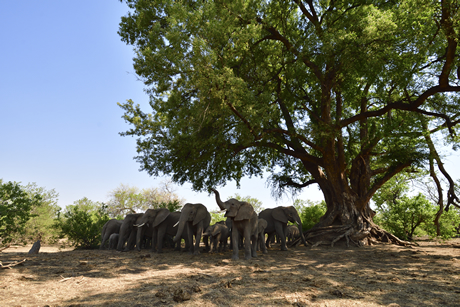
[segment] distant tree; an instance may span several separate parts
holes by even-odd
[[[92,201],[85,197],[79,200],[75,201],[73,205],[68,205],[65,209],[62,215],[60,213],[55,221],[54,227],[58,230],[61,238],[66,237],[71,245],[77,248],[89,249],[98,247],[101,241],[101,230],[105,223],[110,219],[107,213],[106,206],[102,203]]]
[[[163,182],[159,188],[152,188],[140,190],[139,188],[122,184],[118,187],[109,193],[109,200],[107,203],[107,209],[111,217],[123,217],[129,213],[143,212],[150,208],[167,208],[171,211],[175,211],[180,209],[184,202],[173,190],[171,182]]]
[[[242,201],[247,202],[253,206],[254,210],[257,214],[264,210],[263,205],[262,207],[263,203],[261,201],[256,198],[255,198],[248,196],[241,196],[238,194],[233,195],[235,196],[228,197],[230,198],[234,198],[240,201]]]
[[[24,234],[26,224],[33,215],[31,211],[34,207],[38,207],[42,199],[41,195],[37,193],[29,193],[18,183],[12,181],[4,183],[0,178],[0,247],[6,246],[19,236]]]
[[[30,196],[38,194],[42,197],[41,201],[34,206],[31,211],[32,216],[26,224],[25,231],[22,237],[22,241],[29,242],[34,242],[39,238],[44,243],[49,243],[53,241],[57,234],[55,229],[53,227],[54,221],[58,213],[61,209],[57,204],[59,194],[53,189],[47,191],[44,187],[40,187],[35,183],[30,183],[23,187]]]

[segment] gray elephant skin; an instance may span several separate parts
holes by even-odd
[[[139,224],[139,220],[143,215],[143,213],[133,213],[126,215],[120,228],[119,237],[117,248],[118,251],[128,251],[134,249],[136,242],[137,232],[137,228],[133,225]],[[149,228],[143,230],[146,236],[151,236],[151,232]],[[126,248],[125,246],[126,243]]]
[[[266,254],[268,253],[265,243],[265,230],[267,226],[267,221],[263,219],[259,218],[258,221],[258,232],[257,230],[258,236],[258,250],[262,250],[263,253]]]
[[[229,230],[224,221],[222,221],[208,227],[203,234],[204,236],[208,236],[210,239],[210,248],[209,252],[212,253],[217,250],[218,252],[225,251],[227,246],[229,234]]]
[[[185,228],[186,230],[186,246],[190,246],[190,252],[196,255],[200,253],[199,248],[203,232],[209,226],[211,219],[210,214],[207,209],[203,204],[197,203],[195,204],[187,203],[182,208],[179,220],[177,223],[178,227],[176,234],[174,238],[174,242],[179,241],[183,234]],[[208,243],[207,238],[204,242],[207,250],[208,248]],[[193,236],[195,236],[195,244],[193,244]]]
[[[110,235],[109,240],[109,249],[116,249],[118,244],[119,236],[119,234],[118,233],[114,233]]]
[[[155,209],[147,209],[143,216],[138,219],[139,224],[135,224],[138,228],[137,232],[136,245],[137,250],[141,250],[141,244],[145,228],[150,227],[152,233],[150,234],[152,238],[152,252],[162,253],[162,251],[164,240],[167,235],[171,237],[176,235],[177,230],[174,226],[180,219],[181,212],[171,212],[165,208],[159,208]],[[180,251],[180,242],[177,242],[176,250]],[[182,239],[186,239],[186,231],[183,231]]]
[[[244,238],[245,258],[247,260],[257,256],[256,249],[257,251],[258,223],[258,217],[251,204],[232,198],[224,202],[220,198],[218,191],[214,189],[211,189],[215,194],[217,204],[221,210],[226,210],[225,217],[230,218],[232,222],[232,232],[233,252],[232,259],[235,260],[239,259],[238,252],[238,244],[234,244],[238,241],[239,234],[242,234]]]
[[[267,226],[264,233],[267,233],[269,238],[276,233],[279,238],[281,242],[281,250],[287,251],[285,231],[286,231],[288,221],[292,222],[297,224],[301,237],[302,243],[306,246],[308,246],[303,235],[301,219],[300,218],[295,207],[291,206],[286,207],[280,206],[279,207],[267,209],[264,210],[259,213],[259,217],[267,221]],[[267,239],[266,246],[269,247],[269,239]]]
[[[297,226],[293,225],[288,225],[286,229],[285,238],[286,236],[289,243],[300,237],[300,232]]]
[[[100,249],[104,249],[107,242],[109,242],[109,239],[112,234],[116,233],[118,234],[120,230],[120,228],[123,222],[122,220],[112,219],[107,222],[104,225],[101,232],[101,244]]]

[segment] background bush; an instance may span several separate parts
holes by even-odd
[[[63,214],[58,217],[55,221],[54,227],[58,230],[61,238],[67,238],[70,245],[78,248],[89,249],[99,247],[101,240],[101,231],[104,224],[110,219],[103,203],[93,202],[86,198],[77,201],[72,205],[67,206]]]

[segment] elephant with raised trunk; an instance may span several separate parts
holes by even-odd
[[[168,235],[172,237],[176,234],[177,230],[174,226],[180,219],[181,212],[171,212],[165,208],[159,208],[155,209],[147,209],[145,213],[138,219],[138,224],[134,225],[138,227],[137,233],[137,237],[136,242],[137,250],[140,250],[142,239],[143,239],[144,231],[148,226],[151,230],[152,244],[152,252],[162,253],[162,249],[165,236]],[[180,251],[180,242],[178,242],[176,249]],[[183,235],[182,238],[186,239]],[[184,235],[187,233],[184,231]]]
[[[118,234],[120,230],[120,228],[123,222],[122,220],[121,220],[112,219],[107,222],[104,225],[102,229],[101,236],[102,241],[101,244],[100,249],[104,249],[107,242],[109,242],[109,239],[112,234]]]
[[[270,247],[269,242],[270,237],[275,234],[280,238],[281,244],[281,250],[287,251],[286,241],[286,237],[285,235],[288,221],[292,222],[297,224],[302,242],[305,246],[309,246],[308,245],[303,235],[301,219],[300,218],[295,207],[291,206],[285,207],[280,206],[278,207],[264,210],[259,213],[259,217],[267,221],[267,226],[264,232],[269,235],[265,246]]]
[[[178,227],[177,232],[174,238],[174,242],[180,241],[183,232],[186,228],[186,246],[190,246],[190,252],[196,255],[200,253],[199,251],[199,247],[202,235],[204,231],[209,225],[211,220],[211,216],[207,209],[204,205],[199,203],[195,204],[187,203],[182,208],[179,220],[176,224]],[[205,242],[206,249],[208,249],[208,241],[206,238]],[[193,236],[195,236],[195,243],[193,246]]]
[[[211,189],[215,194],[217,204],[221,210],[226,210],[225,217],[230,218],[232,222],[232,232],[233,252],[232,259],[235,260],[239,259],[238,252],[238,243],[239,234],[242,234],[244,239],[245,259],[248,260],[257,256],[256,249],[257,251],[258,227],[258,217],[251,204],[232,198],[224,202],[220,198],[218,191],[214,189]]]

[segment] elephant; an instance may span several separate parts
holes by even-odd
[[[290,242],[291,242],[299,237],[300,237],[300,232],[297,226],[293,225],[288,225],[286,229],[285,237],[287,237],[289,243]]]
[[[150,226],[152,241],[152,252],[162,253],[163,244],[164,240],[167,235],[174,236],[177,232],[174,226],[179,220],[181,212],[171,212],[165,208],[158,208],[156,209],[147,209],[143,216],[138,219],[138,224],[134,225],[138,227],[137,233],[137,237],[136,242],[137,250],[141,250],[141,242],[144,233],[143,229]],[[180,242],[178,242],[176,249],[180,251]],[[185,232],[182,238],[186,239]]]
[[[118,244],[119,236],[119,234],[118,233],[114,233],[110,235],[109,240],[109,249],[116,249]]]
[[[211,189],[215,194],[217,204],[221,210],[226,210],[225,216],[231,219],[232,223],[232,231],[233,251],[232,260],[239,260],[238,251],[238,244],[234,244],[239,241],[239,234],[242,234],[244,238],[245,258],[247,261],[253,257],[257,257],[256,248],[257,250],[257,241],[258,217],[253,208],[249,203],[240,201],[236,199],[232,198],[224,202],[220,198],[218,191],[214,189]]]
[[[120,228],[119,236],[119,240],[117,246],[117,251],[127,251],[133,249],[136,242],[137,228],[133,225],[138,224],[138,220],[144,213],[133,213],[126,215]],[[125,248],[125,244],[127,244],[126,246]]]
[[[179,220],[176,224],[178,227],[176,234],[173,241],[176,242],[180,240],[185,228],[187,232],[186,237],[186,246],[190,246],[190,252],[193,252],[193,254],[198,255],[199,253],[199,247],[203,231],[209,226],[211,220],[211,216],[207,209],[203,204],[197,203],[196,204],[186,203],[182,208]],[[206,251],[208,248],[208,241],[207,239],[204,240]],[[193,245],[193,236],[195,236],[195,245]]]
[[[110,237],[113,233],[119,233],[121,225],[122,225],[123,221],[115,219],[112,219],[107,222],[104,225],[102,229],[101,236],[101,240],[102,240],[101,244],[100,249],[104,249],[105,247],[106,242],[108,242]]]
[[[303,235],[301,219],[300,218],[295,207],[291,206],[284,207],[279,205],[279,207],[262,210],[259,214],[259,218],[265,219],[267,222],[267,226],[264,232],[268,234],[268,238],[266,242],[266,246],[270,248],[270,243],[269,239],[275,232],[281,241],[281,250],[285,251],[287,250],[285,233],[286,231],[288,221],[290,221],[297,224],[300,234],[301,239],[304,245],[308,246]]]
[[[267,221],[263,219],[259,218],[258,221],[258,251],[260,248],[264,254],[268,254],[267,249],[265,245],[265,230],[267,226]]]
[[[212,253],[216,250],[219,252],[224,251],[226,250],[227,242],[228,244],[229,231],[227,226],[226,226],[224,221],[222,221],[223,223],[219,222],[215,224],[208,227],[207,228],[203,234],[203,236],[207,236],[210,237],[210,248],[209,252]],[[218,246],[219,243],[219,248]]]

